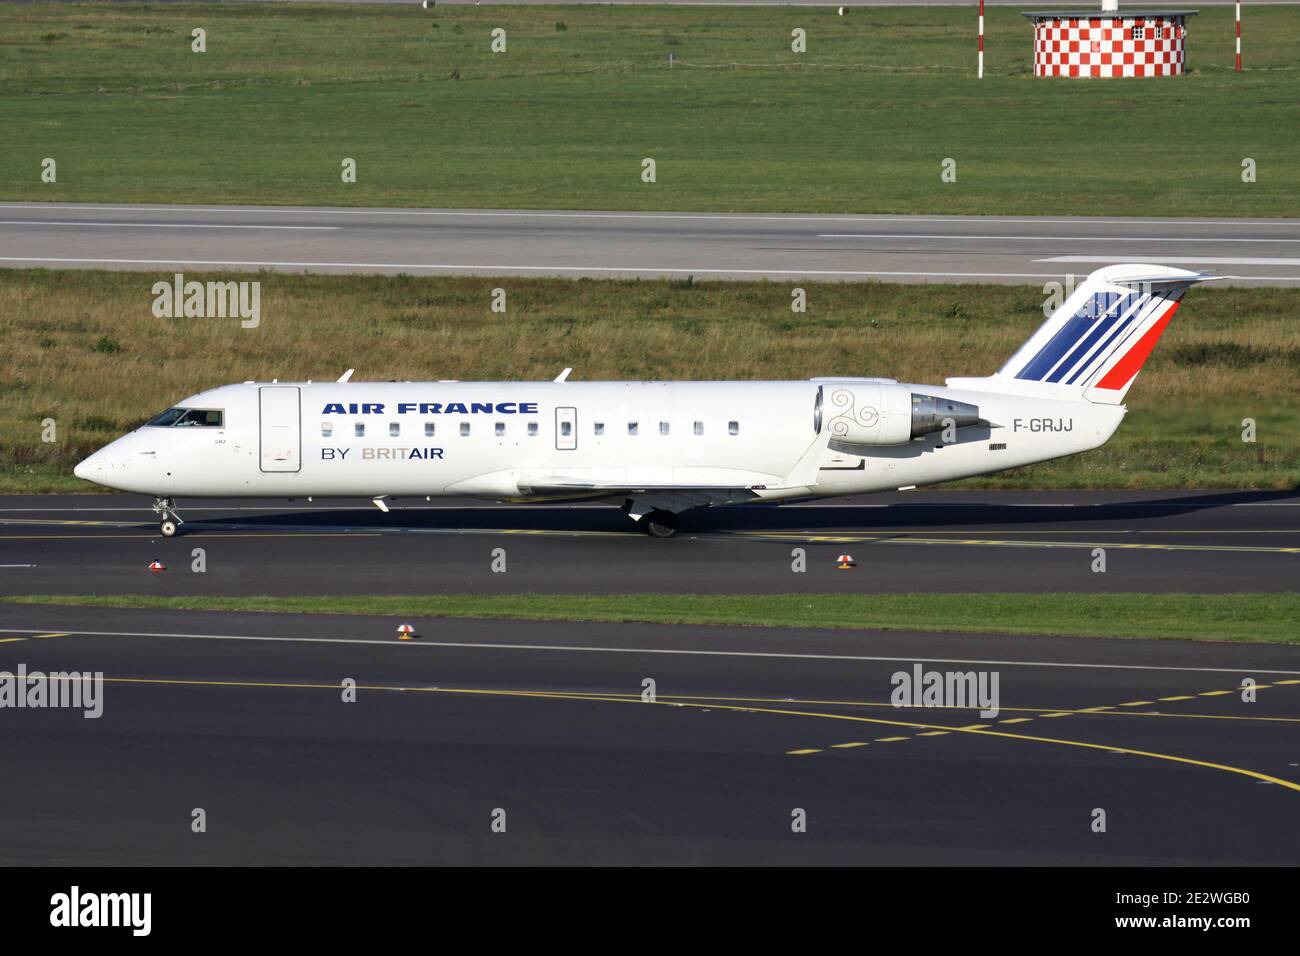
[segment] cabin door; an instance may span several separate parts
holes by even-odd
[[[266,386],[260,388],[260,467],[263,472],[299,472],[301,467],[301,440],[300,389],[295,386]]]

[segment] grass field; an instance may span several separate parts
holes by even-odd
[[[1189,26],[1189,75],[1179,78],[1097,82],[1035,79],[1030,75],[1030,25],[1012,8],[988,10],[988,76],[975,80],[975,7],[855,8],[843,18],[831,7],[455,7],[424,11],[417,6],[22,4],[0,7],[0,199],[846,212],[1277,216],[1300,215],[1300,6],[1247,8],[1245,74],[1232,73],[1232,8],[1205,7]],[[358,161],[358,182],[342,184],[339,164],[346,156]],[[190,52],[192,28],[207,29],[207,53]],[[490,30],[506,29],[506,53],[489,52]],[[57,183],[39,181],[43,158],[57,159]],[[807,53],[790,52],[793,28],[807,30]],[[646,156],[658,162],[656,184],[639,179]],[[1245,157],[1258,162],[1258,182],[1240,181]],[[956,159],[957,182],[940,182],[940,163]]]
[[[807,283],[808,313],[791,314],[789,285],[775,283],[424,277],[255,275],[262,284],[262,324],[244,331],[236,319],[156,320],[150,310],[157,273],[0,271],[0,334],[6,361],[0,369],[0,491],[91,490],[70,472],[80,458],[190,393],[236,380],[332,380],[347,366],[357,367],[357,380],[516,379],[548,380],[566,365],[575,367],[574,379],[802,379],[820,375],[885,375],[909,382],[941,383],[945,376],[990,374],[1043,320],[1041,290],[1005,286]],[[1131,413],[1107,447],[1088,454],[969,482],[987,487],[1300,488],[1300,289],[1197,288],[1188,297],[1127,399]],[[493,286],[507,287],[510,313],[496,316],[488,310]],[[49,416],[58,424],[58,443],[41,442],[41,422]],[[1256,418],[1258,442],[1241,442],[1241,420]]]
[[[162,597],[149,595],[0,597],[2,602],[113,607],[381,615],[386,616],[714,624],[872,630],[945,631],[1300,644],[1295,622],[1300,616],[1300,594],[1203,595],[1199,594],[990,594],[750,595],[560,595],[532,594],[497,596],[464,595],[281,597]]]

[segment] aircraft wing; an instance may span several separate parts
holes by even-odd
[[[761,492],[768,490],[808,489],[815,484],[819,457],[826,444],[826,436],[815,436],[789,475],[782,475],[739,469],[708,467],[584,470],[574,472],[510,470],[476,476],[450,486],[447,492],[516,501],[575,501],[625,498],[631,500],[633,517],[655,509],[679,512],[695,507],[746,502],[762,497]]]
[[[587,500],[622,497],[633,498],[637,506],[645,511],[656,509],[678,512],[695,507],[743,502],[758,498],[756,491],[764,486],[654,484],[625,482],[606,482],[553,477],[544,479],[519,481],[519,490],[525,500]]]

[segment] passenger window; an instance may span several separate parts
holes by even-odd
[[[321,435],[324,437],[330,437],[332,434],[332,422],[321,422]]]
[[[535,422],[529,422],[527,425],[527,433],[530,437],[538,435],[538,424]]]
[[[628,422],[628,434],[634,436],[638,434],[638,422]]]
[[[364,437],[365,433],[365,424],[362,422],[357,422],[354,426],[354,432],[356,437]]]
[[[604,434],[605,426],[603,422],[594,422],[594,434],[599,436]]]
[[[505,422],[497,422],[494,427],[495,435],[499,437],[505,434]]]
[[[434,437],[435,433],[435,423],[431,422],[426,422],[424,426],[424,433],[426,437]]]
[[[695,421],[693,426],[693,430],[695,435],[703,435],[704,431],[704,425],[702,421]]]
[[[459,427],[459,432],[462,437],[466,437],[470,435],[470,423],[466,422],[462,422]]]
[[[729,422],[728,427],[728,433],[733,436],[738,434],[739,428],[738,422],[733,420]]]
[[[661,435],[669,435],[670,429],[669,422],[661,421],[659,425],[659,431]]]
[[[400,423],[396,422],[390,422],[389,427],[389,433],[391,437],[398,437],[400,434]]]

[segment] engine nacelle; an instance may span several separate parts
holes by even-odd
[[[979,406],[912,391],[909,387],[895,384],[847,383],[823,386],[818,409],[823,409],[831,440],[848,444],[884,446],[904,444],[918,437],[942,431],[950,420],[956,428],[980,423]]]

